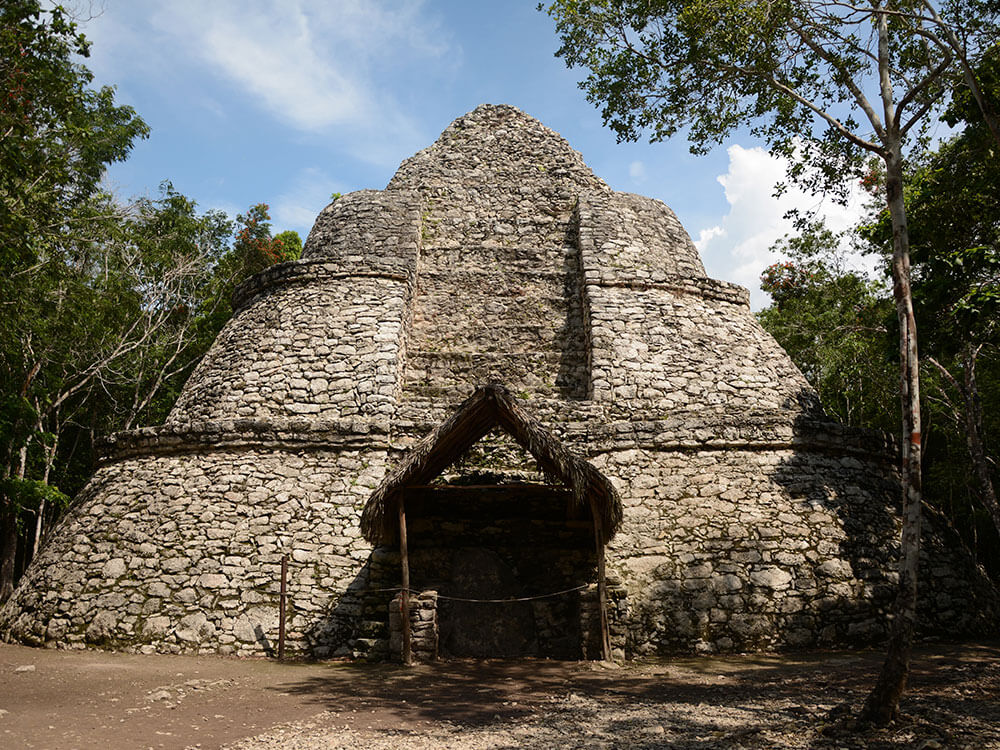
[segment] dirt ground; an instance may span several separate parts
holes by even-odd
[[[537,660],[509,661],[453,661],[414,667],[327,662],[302,664],[202,656],[144,656],[95,652],[65,652],[0,644],[0,748],[102,748],[352,748],[528,747],[681,748],[1000,748],[1000,642],[971,644],[923,644],[916,650],[903,721],[887,729],[848,733],[828,718],[831,710],[846,703],[859,705],[882,660],[879,652],[841,652],[664,660],[624,666]]]

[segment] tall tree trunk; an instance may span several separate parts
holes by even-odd
[[[0,497],[0,602],[6,601],[13,592],[16,573],[15,569],[19,537],[17,529],[17,518],[21,507],[14,497],[8,494],[6,498]],[[28,446],[24,443],[18,453],[18,462],[14,471],[4,470],[8,477],[13,475],[16,479],[23,480],[26,474]]]
[[[918,561],[920,544],[921,476],[921,426],[917,334],[910,285],[910,269],[907,224],[902,190],[903,180],[901,149],[898,140],[890,146],[886,159],[887,200],[893,228],[893,263],[894,294],[900,330],[900,382],[902,425],[902,520],[900,578],[886,659],[877,682],[862,708],[861,719],[882,726],[898,717],[900,699],[907,680],[916,614]]]
[[[0,604],[5,601],[13,594],[15,571],[15,565],[18,537],[16,519],[16,507],[12,500],[7,498],[0,507]]]
[[[47,503],[44,496],[40,498],[36,516],[36,521],[30,558],[26,561],[30,562],[36,556],[41,543],[44,527],[44,521]],[[52,468],[54,464],[59,443],[60,430],[54,430],[53,435],[52,444],[46,448],[45,457],[45,467],[42,481],[46,484],[48,484]]]
[[[976,345],[966,344],[962,351],[961,358],[963,373],[963,379],[961,383],[939,362],[934,357],[928,358],[955,391],[961,399],[961,406],[956,417],[964,432],[971,462],[979,487],[980,500],[990,516],[995,529],[1000,533],[1000,508],[990,476],[990,470],[982,437],[982,414],[981,399],[975,372],[978,356],[983,344]]]
[[[982,439],[982,412],[981,399],[975,374],[976,360],[981,346],[974,347],[970,345],[966,347],[964,354],[964,382],[967,401],[966,428],[967,440],[971,457],[980,487],[982,501],[990,515],[996,530],[1000,535],[1000,508],[990,476],[990,472]]]

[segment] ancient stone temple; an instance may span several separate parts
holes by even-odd
[[[894,585],[898,527],[894,449],[884,438],[829,422],[808,383],[749,311],[747,290],[708,278],[694,246],[672,211],[657,200],[611,190],[557,134],[510,106],[483,106],[453,122],[433,145],[405,161],[386,188],[346,194],[320,212],[300,260],[269,268],[237,291],[237,311],[193,374],[165,425],[112,436],[94,476],[0,613],[2,637],[38,644],[265,655],[277,649],[282,559],[287,556],[287,648],[291,654],[397,656],[407,635],[415,655],[597,657],[860,644],[883,638]],[[955,634],[997,623],[996,594],[945,529],[926,536],[922,628]]]

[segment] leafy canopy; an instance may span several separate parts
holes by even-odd
[[[889,430],[896,385],[891,341],[892,305],[885,288],[843,267],[838,236],[820,223],[812,223],[799,235],[780,241],[774,248],[790,259],[764,269],[761,288],[771,294],[774,303],[756,315],[763,327],[774,336],[817,391],[827,412],[843,423]]]
[[[88,56],[89,44],[60,6],[45,11],[36,0],[6,0],[0,7],[0,210],[0,260],[5,266],[29,264],[39,258],[50,239],[86,231],[86,223],[95,217],[77,214],[95,192],[107,164],[125,159],[136,139],[148,135],[148,128],[131,107],[116,105],[111,87],[91,88],[92,73],[74,58]]]
[[[974,55],[988,46],[996,30],[997,4],[975,0],[954,0],[939,13],[922,0],[858,3],[846,0],[557,0],[546,8],[555,19],[562,44],[557,53],[570,65],[590,70],[580,85],[620,139],[634,140],[647,131],[655,142],[685,130],[695,153],[704,153],[743,125],[797,165],[792,176],[809,181],[816,187],[835,191],[844,185],[845,171],[861,174],[863,152],[886,155],[888,142],[920,127],[926,114],[942,97],[950,75],[958,76],[957,55],[947,37],[953,22],[963,30],[964,54]],[[877,27],[882,20],[887,26],[881,50]],[[887,65],[879,68],[880,52]]]

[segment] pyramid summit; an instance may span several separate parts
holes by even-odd
[[[514,107],[484,105],[454,121],[430,147],[405,160],[386,188],[348,193],[321,211],[299,260],[266,269],[237,290],[236,312],[191,376],[165,424],[110,436],[96,473],[0,612],[0,636],[29,643],[169,652],[271,653],[277,648],[282,560],[287,558],[287,645],[291,653],[398,658],[409,621],[410,646],[420,659],[437,655],[577,658],[858,644],[882,639],[894,588],[899,523],[893,446],[883,437],[830,422],[806,380],[750,313],[746,289],[708,278],[692,241],[669,207],[654,199],[610,190],[559,135]],[[935,597],[925,600],[922,622],[929,631],[968,632],[997,623],[997,594],[949,537],[930,529],[925,542],[936,563],[923,569]]]

